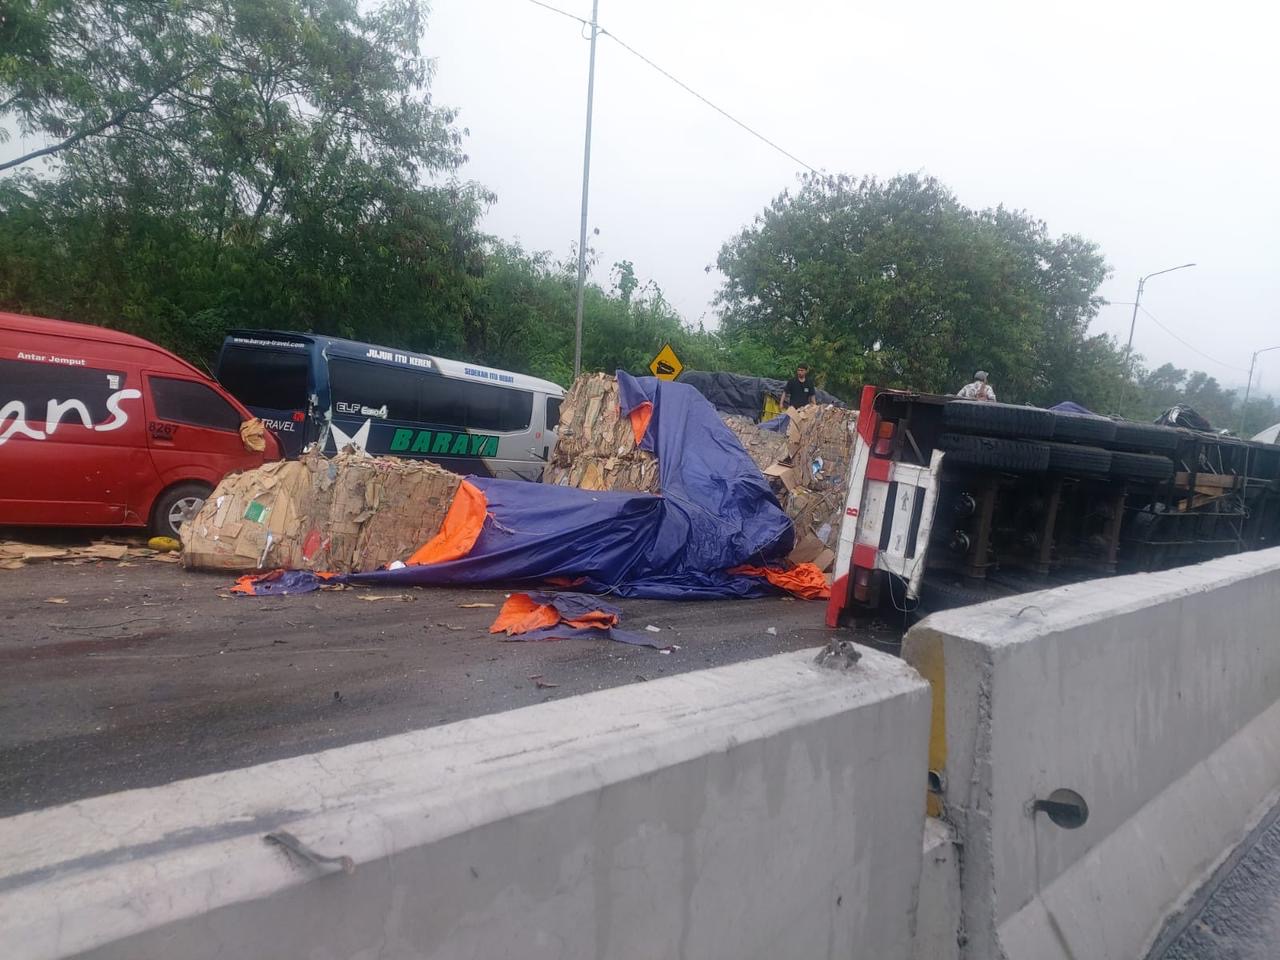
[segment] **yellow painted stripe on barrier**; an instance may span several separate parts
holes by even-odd
[[[925,641],[918,647],[915,665],[919,673],[931,684],[931,719],[928,758],[929,770],[936,771],[945,776],[947,753],[945,718],[945,658],[941,637],[933,633],[926,636]],[[941,797],[930,792],[927,796],[927,814],[936,818],[942,814]]]

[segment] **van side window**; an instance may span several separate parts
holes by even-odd
[[[560,410],[562,398],[552,398],[548,397],[546,401],[546,429],[551,430],[555,430],[559,424]]]
[[[375,417],[410,422],[419,421],[418,385],[421,375],[410,370],[340,358],[329,360],[330,386],[335,412],[352,416]]]
[[[107,397],[126,387],[126,375],[121,372],[96,368],[0,358],[0,407],[16,400],[24,405],[23,419],[30,423],[45,423],[49,401],[80,401],[88,411],[92,424],[104,423],[110,416],[106,403]],[[65,412],[63,422],[78,422],[75,413]]]
[[[241,414],[220,395],[206,385],[191,381],[150,376],[149,381],[156,414],[159,419],[228,431],[238,431],[242,421]]]

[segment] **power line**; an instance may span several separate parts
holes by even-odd
[[[1219,360],[1209,355],[1186,341],[1156,318],[1145,306],[1139,306],[1140,310],[1159,327],[1181,344],[1202,357],[1225,368],[1240,372],[1249,372],[1242,368]]]
[[[790,159],[816,174],[818,170],[779,145],[717,105],[628,44],[616,35],[601,27],[600,33],[611,38],[623,48],[693,96],[750,134]]]
[[[609,37],[634,56],[742,129],[783,155],[815,174],[818,170],[713,102],[676,77],[617,36],[603,27],[599,27],[597,32],[601,35]],[[577,22],[590,27],[591,22],[540,0],[529,0],[529,2]]]
[[[566,11],[540,0],[529,0],[529,2],[565,17],[576,21],[583,25],[590,26],[590,21],[579,17]]]

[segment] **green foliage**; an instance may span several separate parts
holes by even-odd
[[[481,187],[455,178],[464,158],[453,112],[431,103],[431,65],[419,51],[427,0],[386,0],[378,5],[342,0],[15,0],[0,8],[0,137],[8,126],[46,146],[0,164],[0,307],[117,327],[157,341],[196,361],[208,361],[233,326],[308,330],[465,358],[569,383],[572,373],[576,264],[483,236],[477,223],[493,197]],[[1112,338],[1088,334],[1107,267],[1095,245],[1076,236],[1051,237],[1044,224],[1017,210],[968,210],[938,180],[913,174],[886,181],[812,175],[776,199],[720,252],[722,326],[714,332],[686,325],[655,283],[643,280],[629,259],[613,264],[608,285],[588,284],[584,298],[584,368],[641,372],[668,341],[688,367],[780,376],[807,361],[824,387],[851,400],[864,382],[951,392],[984,367],[1004,400],[1041,403],[1071,399],[1097,410],[1152,417],[1176,401],[1190,403],[1216,424],[1231,424],[1236,397],[1204,374],[1161,367],[1127,386],[1125,361]],[[1251,430],[1280,418],[1269,398],[1250,402]]]
[[[1190,405],[1216,429],[1228,429],[1234,432],[1239,428],[1242,398],[1235,389],[1224,389],[1215,378],[1201,371],[1188,371],[1167,363],[1154,370],[1139,370],[1135,383],[1130,389],[1122,412],[1136,419],[1151,420],[1176,404]],[[1280,408],[1271,397],[1254,395],[1250,397],[1242,435],[1248,437],[1280,421]]]
[[[1088,396],[1096,387],[1087,372],[1097,356],[1115,352],[1108,340],[1087,337],[1087,327],[1101,302],[1095,292],[1108,271],[1095,246],[1077,237],[1050,238],[1044,223],[1005,208],[976,212],[963,207],[936,179],[909,174],[886,181],[814,175],[805,177],[797,191],[782,193],[749,227],[722,248],[718,265],[727,278],[718,298],[726,335],[732,342],[757,341],[788,362],[807,358],[825,387],[848,396],[864,382],[950,392],[969,381],[975,369],[987,369],[1003,395],[1028,402],[1063,398],[1064,393]]]
[[[9,307],[122,327],[193,355],[207,355],[229,325],[261,325],[376,337],[412,346],[461,352],[480,338],[468,307],[484,255],[475,222],[491,198],[476,185],[424,182],[424,177],[448,176],[463,160],[451,112],[433,108],[424,87],[430,71],[417,49],[425,6],[416,0],[399,0],[366,11],[344,0],[165,0],[28,0],[2,29],[19,40],[0,66],[0,106],[26,132],[55,138],[49,175],[37,178],[20,158],[0,188],[0,299]]]

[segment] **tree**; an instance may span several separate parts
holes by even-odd
[[[851,396],[864,381],[951,393],[980,367],[990,371],[1003,396],[1032,402],[1091,401],[1118,369],[1114,342],[1105,337],[1088,337],[1088,327],[1101,302],[1096,292],[1108,269],[1096,246],[1078,237],[1051,238],[1044,223],[1005,208],[976,212],[964,207],[938,180],[913,174],[888,180],[812,175],[804,177],[797,192],[785,191],[749,226],[723,246],[717,263],[727,278],[717,298],[726,339],[738,343],[755,341],[768,347],[782,370],[801,359],[812,363],[828,389]],[[1106,377],[1093,374],[1099,363]]]
[[[406,346],[461,351],[483,339],[469,307],[484,252],[476,221],[491,197],[478,186],[445,181],[464,159],[452,112],[433,107],[428,92],[430,65],[418,51],[426,4],[400,0],[369,9],[344,0],[28,0],[1,27],[13,53],[0,59],[0,112],[51,143],[14,161],[0,188],[0,301],[10,307],[123,327],[189,353],[206,353],[229,325],[276,326],[396,341]],[[45,177],[30,172],[37,160],[48,165]]]

